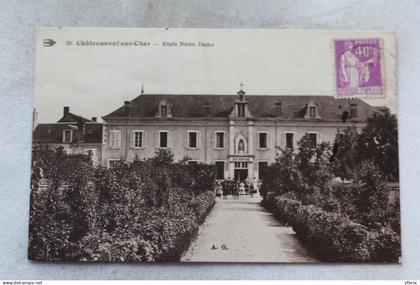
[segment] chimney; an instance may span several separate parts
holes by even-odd
[[[130,116],[131,110],[131,101],[124,101],[124,109],[123,107],[124,112],[128,115],[126,116]]]
[[[69,114],[70,112],[70,108],[71,107],[65,106],[63,110],[63,116],[65,116]]]
[[[38,111],[37,113],[36,108],[34,108],[33,111],[33,130],[37,127],[38,121]]]
[[[97,117],[93,117],[92,116],[91,121],[96,122],[97,122]]]

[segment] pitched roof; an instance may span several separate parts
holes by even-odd
[[[80,120],[84,122],[91,122],[91,120],[89,120],[83,117],[76,115],[72,113],[68,112],[69,113],[64,114],[62,118],[56,122],[62,123],[63,122],[79,122]]]
[[[248,102],[249,110],[253,117],[262,118],[272,118],[276,117],[276,107],[276,103],[281,103],[281,115],[276,118],[287,120],[296,120],[305,118],[307,105],[312,101],[317,107],[322,121],[340,121],[344,111],[350,112],[350,108],[351,104],[357,104],[358,110],[358,115],[357,120],[364,120],[379,110],[359,99],[337,99],[331,96],[286,96],[280,95],[276,96],[260,95],[248,95],[244,98]],[[105,119],[127,117],[155,117],[158,109],[159,103],[165,99],[172,107],[172,117],[187,118],[211,117],[218,118],[228,118],[232,110],[234,103],[238,99],[238,95],[171,95],[165,94],[147,95],[143,94],[132,100],[129,105],[125,105],[103,117]],[[209,115],[206,114],[204,104],[210,104],[210,111]]]
[[[63,143],[63,130],[73,130],[73,142],[77,142],[77,138],[79,133],[79,127],[75,124],[55,123],[50,124],[38,124],[33,133],[33,143]],[[83,142],[86,143],[102,143],[102,123],[88,123],[84,124],[85,128],[85,132]]]

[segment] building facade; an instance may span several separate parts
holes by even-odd
[[[43,124],[37,124],[36,119],[37,115],[34,109],[33,144],[35,146],[48,146],[54,149],[61,146],[65,152],[69,154],[85,154],[90,156],[93,164],[95,166],[100,164],[102,160],[103,132],[103,124],[96,121],[98,120],[94,117],[90,120],[71,113],[69,107],[64,107],[63,112],[63,117],[55,123]]]
[[[299,140],[307,134],[314,145],[323,141],[333,141],[337,132],[352,125],[360,130],[366,125],[367,118],[379,110],[358,99],[337,99],[326,96],[276,96],[254,95],[248,97],[242,89],[235,95],[141,95],[131,101],[126,101],[123,106],[103,117],[104,125],[100,163],[111,167],[117,161],[121,160],[129,161],[153,157],[158,149],[170,149],[174,154],[175,161],[188,157],[190,163],[200,163],[215,164],[218,178],[225,178],[229,177],[241,180],[247,178],[259,177],[263,168],[274,161],[280,152],[279,148],[296,148]]]

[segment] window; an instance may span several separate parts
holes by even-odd
[[[268,145],[267,140],[267,133],[260,132],[259,135],[259,148],[263,148],[266,149]]]
[[[119,149],[121,146],[121,131],[119,130],[110,130],[110,134],[109,143],[110,148]]]
[[[224,132],[216,132],[216,148],[224,148]]]
[[[197,165],[198,163],[198,161],[194,160],[190,160],[186,163],[188,163],[188,165]]]
[[[317,133],[308,133],[308,136],[311,149],[312,148],[316,148],[317,144]]]
[[[72,140],[72,131],[70,130],[64,130],[63,133],[63,142],[71,142]]]
[[[159,134],[159,147],[163,148],[167,148],[168,146],[168,132],[166,131],[160,131]]]
[[[108,159],[108,167],[110,168],[114,168],[119,165],[123,163],[120,159]]]
[[[142,131],[133,131],[134,135],[133,140],[134,138],[133,145],[136,148],[142,148],[144,145],[144,132]]]
[[[258,173],[260,181],[262,179],[263,179],[264,174],[266,167],[267,169],[268,163],[269,162],[259,162],[258,165]]]
[[[243,104],[238,104],[238,117],[245,117],[245,105]]]
[[[161,113],[161,117],[167,117],[167,105],[161,105],[161,111],[160,109]]]
[[[314,118],[316,117],[315,110],[315,106],[310,106],[309,109],[309,116],[310,118]]]
[[[358,113],[357,104],[351,104],[350,107],[350,117],[352,118],[356,118],[358,117]]]
[[[215,162],[216,170],[216,179],[224,179],[224,161],[217,161]]]
[[[198,132],[194,131],[188,131],[188,147],[191,148],[198,148],[198,140],[197,142],[198,136]]]
[[[248,162],[235,162],[234,165],[235,165],[235,169],[247,169],[248,167]]]
[[[294,147],[294,133],[286,133],[286,148],[289,149],[293,149]]]

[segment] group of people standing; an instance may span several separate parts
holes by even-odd
[[[216,180],[216,196],[225,199],[230,195],[234,197],[234,199],[239,199],[239,195],[251,195],[251,199],[257,193],[258,193],[261,185],[261,181],[255,178],[251,179],[247,178],[241,181],[239,180],[234,180],[229,177],[226,179],[220,179]]]

